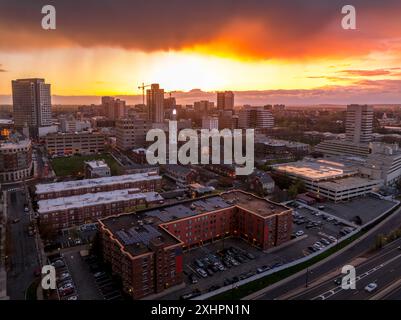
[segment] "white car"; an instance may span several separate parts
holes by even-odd
[[[304,236],[304,231],[300,230],[298,231],[294,234],[298,237],[302,236],[303,234]]]
[[[378,286],[376,283],[371,283],[369,284],[364,288],[366,292],[370,293],[376,290]]]

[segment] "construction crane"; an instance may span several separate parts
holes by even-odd
[[[151,86],[150,84],[146,85],[143,82],[141,86],[138,86],[138,89],[142,89],[142,97],[143,105],[145,105],[145,89],[146,87],[150,87]]]

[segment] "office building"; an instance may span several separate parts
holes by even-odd
[[[207,130],[217,129],[218,131],[219,127],[219,119],[216,117],[204,117],[202,120],[202,129],[209,129]]]
[[[198,101],[194,102],[194,109],[195,113],[198,113],[207,114],[207,112],[212,111],[214,108],[214,102],[211,102],[207,100],[200,100],[202,101]]]
[[[61,156],[79,154],[84,155],[96,153],[100,153],[105,151],[105,135],[101,133],[97,132],[75,132],[73,133],[61,133],[49,134],[44,137],[45,143],[47,151],[50,156],[55,155]]]
[[[346,121],[346,141],[351,142],[356,144],[363,143],[367,143],[372,141],[373,123],[373,107],[366,105],[356,105],[352,104],[347,106]]]
[[[158,84],[152,84],[150,90],[149,88],[146,92],[146,100],[148,111],[148,119],[153,123],[162,123],[164,120],[164,89],[160,89]]]
[[[239,113],[238,118],[238,123],[239,127],[245,129],[249,128],[262,129],[270,129],[274,127],[274,119],[271,111],[263,107],[256,107],[245,105]]]
[[[226,91],[222,92],[217,92],[217,108],[220,110],[233,110],[234,108],[234,93],[231,91]]]
[[[51,99],[50,84],[46,84],[44,79],[32,78],[30,79],[18,79],[12,81],[13,114],[15,125],[16,128],[20,130],[25,127],[28,127],[31,134],[36,137],[38,134],[38,128],[52,125],[51,118]]]
[[[152,129],[152,124],[151,122],[133,118],[125,118],[116,121],[116,145],[118,149],[123,150],[129,150],[146,146],[146,135],[149,130]]]
[[[112,273],[121,277],[124,291],[136,300],[151,294],[160,293],[167,289],[183,282],[183,250],[199,246],[229,237],[240,238],[252,245],[264,250],[283,244],[291,239],[292,227],[292,209],[285,206],[242,191],[233,190],[222,194],[203,197],[165,206],[152,208],[133,213],[110,217],[100,220],[100,228],[102,236],[102,247],[104,260],[111,266]]]
[[[331,158],[329,159],[320,159],[316,160],[310,159],[295,162],[273,165],[272,168],[274,172],[288,175],[291,179],[299,179],[304,182],[306,189],[326,198],[336,202],[349,200],[353,198],[362,196],[370,192],[378,190],[383,183],[383,180],[367,176],[363,177],[360,170],[363,165],[363,160],[350,158],[347,162],[346,158],[339,159]]]

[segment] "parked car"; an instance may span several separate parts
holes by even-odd
[[[12,222],[14,224],[18,223],[20,220],[19,218],[15,218],[17,219],[13,219]]]
[[[257,268],[257,273],[262,273],[270,269],[271,268],[265,265],[264,266],[260,266],[262,267]]]
[[[208,275],[205,270],[201,268],[197,268],[196,271],[201,277],[206,278]]]
[[[190,276],[189,274],[189,278],[192,284],[194,284],[198,283],[198,279],[194,274],[191,274]]]
[[[197,260],[196,258],[195,263],[199,268],[204,268],[204,264],[198,259]]]
[[[304,231],[300,230],[298,231],[294,234],[298,237],[303,236],[304,235]]]

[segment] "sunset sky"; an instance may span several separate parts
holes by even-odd
[[[19,1],[0,0],[0,95],[10,95],[12,78],[40,77],[52,84],[52,94],[66,96],[123,95],[141,94],[137,88],[140,83],[158,83],[167,90],[188,91],[195,88],[211,91],[228,89],[238,91],[261,91],[261,100],[268,102],[271,97],[276,102],[286,102],[286,97],[301,102],[348,102],[401,103],[401,1],[392,0],[376,1],[344,1],[328,0],[312,1],[176,0],[108,1],[104,0],[68,1]],[[41,30],[41,7],[46,4],[53,4],[57,11],[57,29],[50,31]],[[346,4],[354,4],[357,14],[357,30],[343,30],[341,26],[341,7]]]

